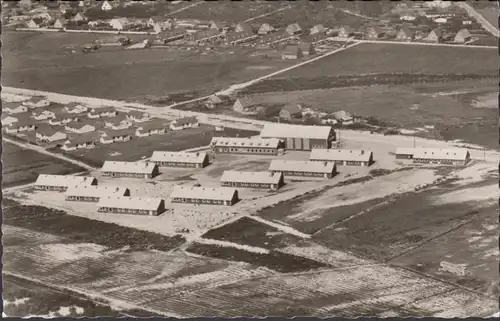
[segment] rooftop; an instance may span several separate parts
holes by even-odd
[[[320,173],[332,173],[335,168],[335,163],[331,162],[324,162],[306,161],[286,160],[282,160],[276,159],[272,160],[269,168],[270,171],[293,171],[297,172]]]
[[[133,209],[142,210],[157,210],[163,200],[160,198],[138,197],[114,196],[105,196],[100,198],[97,204],[98,207],[119,208]]]
[[[272,148],[278,148],[280,141],[277,139],[272,138],[268,139],[258,138],[247,138],[225,137],[213,137],[211,143],[212,146],[240,147],[252,147],[257,148],[261,147]]]
[[[166,161],[176,162],[193,163],[202,163],[207,156],[207,152],[192,152],[194,153],[186,152],[180,152],[158,151],[154,151],[152,155],[150,160],[151,162]]]
[[[175,186],[169,198],[184,198],[199,199],[218,200],[231,201],[237,191],[233,188],[225,187],[212,188],[198,187]]]
[[[144,162],[135,162],[113,161],[105,161],[101,169],[102,172],[113,172],[128,173],[132,173],[151,174],[156,166],[154,163]]]
[[[66,196],[92,197],[105,197],[118,196],[122,196],[126,193],[127,188],[116,186],[94,186],[90,185],[88,186],[72,186],[67,189],[65,193]]]
[[[50,186],[74,186],[82,184],[89,184],[96,178],[89,176],[62,175],[40,174],[36,180],[35,185]]]
[[[328,139],[332,130],[332,128],[328,126],[317,126],[295,125],[269,123],[265,125],[260,134],[261,137],[286,138],[286,137],[295,138],[318,139]]]
[[[336,149],[313,149],[310,154],[309,160],[334,161],[353,161],[368,162],[373,155],[372,151],[358,150]]]
[[[278,184],[282,175],[266,171],[258,172],[238,171],[234,171],[228,170],[223,173],[221,178],[221,182],[228,182],[251,183],[259,183]]]

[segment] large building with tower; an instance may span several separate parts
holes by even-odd
[[[231,206],[239,201],[238,191],[236,189],[227,187],[209,188],[193,186],[175,186],[170,196],[171,202],[174,203],[197,204],[202,205],[212,205]]]
[[[301,177],[322,178],[329,179],[336,175],[336,166],[335,162],[321,162],[309,161],[287,160],[276,159],[271,161],[269,171],[276,173],[282,173],[286,177]]]
[[[313,149],[310,154],[310,161],[329,162],[335,162],[336,165],[345,165],[366,166],[370,166],[373,162],[373,154],[371,151],[363,150],[332,149]]]
[[[283,148],[284,144],[277,139],[271,138],[266,139],[260,138],[245,138],[223,137],[214,137],[210,144],[215,153],[224,154],[243,154],[266,155],[278,155],[279,149]]]
[[[277,190],[284,185],[284,178],[283,174],[279,172],[275,173],[267,171],[258,172],[240,171],[224,171],[224,172],[221,178],[221,185],[225,187],[253,188],[258,189],[264,189]]]
[[[284,143],[287,150],[309,150],[322,148],[327,149],[331,148],[333,140],[335,142],[335,132],[333,128],[329,126],[314,126],[298,125],[280,124],[270,123],[265,125],[260,134],[261,137],[267,139],[273,138],[278,139]]]

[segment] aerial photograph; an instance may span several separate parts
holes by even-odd
[[[499,316],[499,176],[500,163],[499,62],[498,1],[308,1],[222,0],[148,1],[117,0],[47,1],[1,1],[2,36],[2,172],[3,317],[269,317],[432,317],[455,318]]]

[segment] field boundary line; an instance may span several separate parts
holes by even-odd
[[[80,290],[74,289],[70,287],[52,284],[47,283],[35,278],[26,276],[13,272],[3,269],[2,272],[6,275],[37,284],[51,289],[57,291],[62,292],[62,290],[66,291],[71,292],[73,297],[78,298],[77,295],[83,296],[83,298],[92,302],[99,304],[106,304],[115,311],[110,301],[114,301],[131,308],[169,317],[182,318],[182,316],[173,314],[169,314],[155,310],[150,310],[140,306],[118,299],[110,298],[95,292],[86,293]],[[102,300],[107,301],[107,303],[99,301],[98,299]]]
[[[284,11],[290,9],[291,9],[291,5],[288,6],[283,8],[281,8],[271,12],[259,15],[248,19],[243,21],[245,23],[259,19],[265,17],[275,14],[279,12]]]
[[[205,1],[199,1],[187,6],[173,11],[168,13],[165,15],[166,17],[180,12],[184,11],[188,9],[199,5],[203,3],[205,3]]]
[[[270,221],[258,216],[254,215],[250,215],[246,216],[256,221],[261,223],[275,228],[284,233],[293,235],[298,236],[298,237],[307,239],[311,238],[311,235],[304,233],[301,232],[292,227],[287,226],[273,222]]]

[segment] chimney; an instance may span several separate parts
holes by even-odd
[[[361,155],[364,155],[364,150],[361,150]]]

